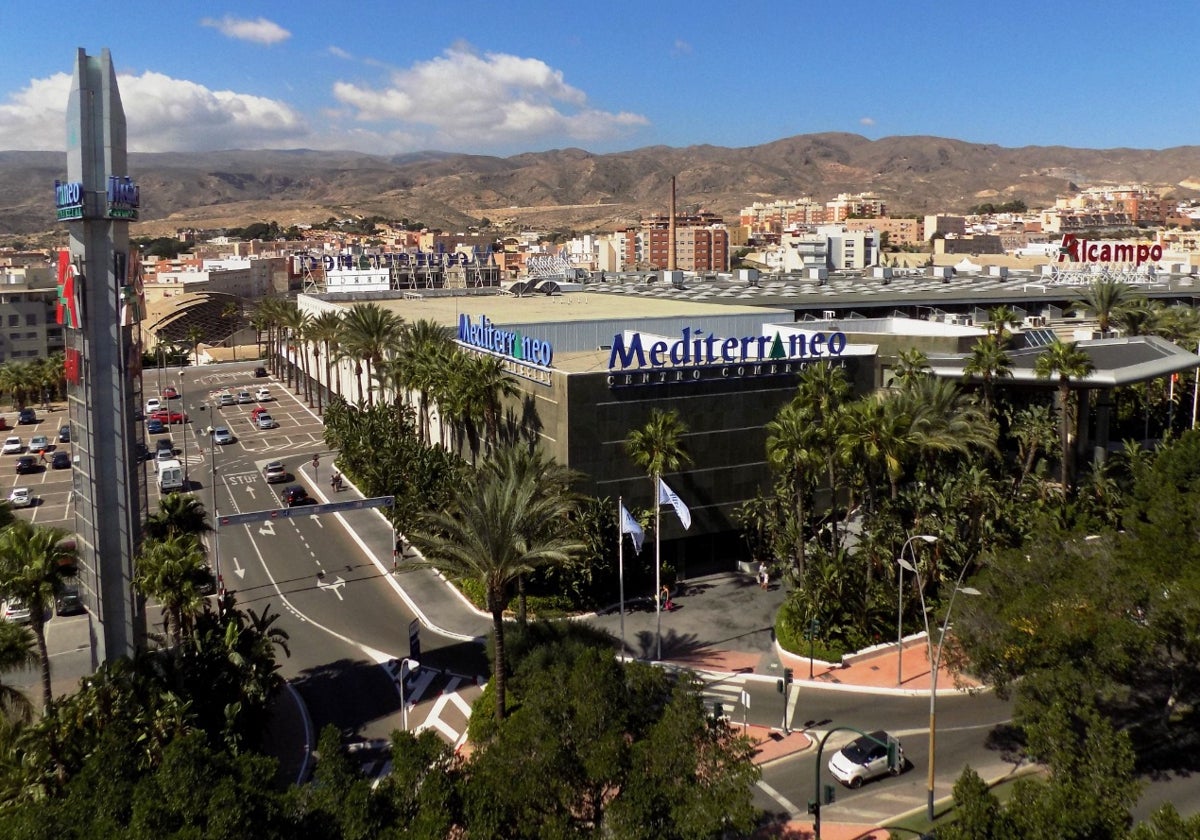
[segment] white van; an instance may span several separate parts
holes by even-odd
[[[167,492],[183,489],[183,471],[181,463],[177,460],[158,461],[157,468],[157,481],[160,492]]]

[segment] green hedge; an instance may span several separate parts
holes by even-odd
[[[811,652],[814,657],[823,661],[836,663],[840,662],[845,653],[853,652],[839,641],[822,638],[819,634],[812,646],[806,636],[808,617],[803,610],[803,604],[797,599],[792,598],[785,602],[776,615],[775,626],[776,637],[780,646],[790,653],[807,658]]]

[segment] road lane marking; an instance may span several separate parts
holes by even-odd
[[[802,812],[789,800],[778,791],[765,781],[760,779],[756,784],[765,793],[780,805],[788,812],[791,819],[801,819],[807,812]]]

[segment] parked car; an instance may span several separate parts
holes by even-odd
[[[840,782],[852,788],[858,788],[866,781],[886,774],[899,775],[905,767],[905,761],[903,750],[899,740],[885,731],[880,730],[857,738],[833,755],[828,765],[831,772]],[[888,759],[889,744],[894,743],[895,761],[890,767]]]
[[[57,616],[66,616],[80,614],[85,611],[79,587],[74,585],[67,585],[57,597],[55,604],[55,611]]]
[[[255,368],[254,373],[254,377],[258,378],[262,378],[268,376],[268,373],[265,367],[260,366]]]
[[[248,404],[254,402],[254,400],[250,392],[246,390],[238,391],[237,398],[237,402],[240,404]]]
[[[71,457],[66,451],[60,450],[54,453],[51,459],[51,467],[54,469],[66,469],[71,467]]]
[[[308,503],[312,501],[304,487],[298,485],[290,485],[283,490],[282,499],[286,507],[292,507]]]
[[[12,599],[5,603],[3,611],[3,615],[5,619],[13,623],[20,624],[28,624],[31,620],[31,611],[20,599]]]
[[[161,420],[156,417],[152,417],[146,421],[146,431],[150,434],[156,434],[164,432],[166,428],[165,424]]]
[[[154,398],[149,398],[145,404],[145,415],[149,416],[161,410],[162,406],[161,400],[156,397]]]
[[[255,400],[262,402],[273,400],[269,389],[265,387],[260,387],[255,394]]]
[[[213,443],[217,445],[226,445],[234,442],[234,437],[228,428],[224,426],[218,426],[213,431]]]
[[[265,479],[268,484],[277,483],[283,483],[287,481],[291,478],[284,464],[279,461],[273,461],[268,463],[264,469],[264,475]]]
[[[18,417],[18,424],[36,424],[38,420],[35,410],[27,407],[20,410]]]
[[[29,488],[21,487],[16,487],[10,493],[8,499],[9,504],[15,508],[25,508],[31,506],[33,502],[33,497]]]
[[[259,414],[255,420],[256,427],[261,430],[267,430],[275,428],[277,424],[273,419],[270,414],[264,412]]]
[[[17,459],[16,466],[16,474],[31,474],[39,471],[39,467],[37,459],[31,455],[22,455]]]
[[[218,399],[219,407],[227,407],[235,405],[237,402],[237,398],[231,393],[221,393]]]
[[[39,453],[47,451],[51,446],[48,436],[39,434],[32,437],[30,441],[29,451]]]
[[[161,396],[167,400],[179,398],[180,394],[174,387],[169,386],[164,388]]]
[[[172,424],[184,423],[189,422],[186,413],[170,410],[163,409],[150,416],[162,422]]]
[[[69,443],[71,440],[71,429],[69,425],[62,425],[58,431],[58,441],[62,443]]]
[[[20,437],[15,436],[11,436],[6,439],[0,452],[6,455],[11,454],[18,454],[24,451],[24,446]]]

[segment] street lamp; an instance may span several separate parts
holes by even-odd
[[[217,487],[215,479],[216,471],[216,455],[217,449],[213,435],[215,430],[214,426],[209,425],[206,430],[210,440],[211,484],[211,506],[213,522],[212,533],[212,542],[217,594],[217,614],[221,616],[224,593],[224,588],[219,555],[219,529],[220,525],[217,504]],[[199,410],[207,412],[209,419],[212,419],[211,409],[207,403],[199,407]]]
[[[903,631],[902,627],[903,607],[903,572],[905,568],[915,569],[916,561],[915,551],[912,547],[914,540],[921,540],[929,544],[937,542],[938,536],[924,534],[917,534],[909,537],[903,545],[898,561],[898,685],[902,685]],[[910,552],[909,556],[912,558],[912,565],[906,566],[903,561],[904,555],[906,550]]]
[[[923,596],[924,582],[918,589],[921,600],[922,612],[924,619],[931,666],[931,678],[929,724],[929,764],[927,782],[927,818],[932,822],[934,818],[934,813],[936,722],[936,707],[937,685],[941,657],[952,610],[955,598],[959,592],[969,595],[981,595],[980,591],[972,587],[961,586],[967,567],[964,563],[951,596],[940,630],[938,643],[935,651],[929,627],[929,620]],[[899,566],[917,574],[917,569],[902,558],[897,559]]]
[[[190,482],[188,466],[187,441],[186,404],[186,399],[184,395],[184,371],[181,369],[178,373],[180,385],[179,393],[180,397],[180,411],[182,418],[181,424],[183,428],[182,432],[183,440],[184,472],[184,484],[186,488],[190,489]],[[167,405],[167,419],[169,425],[171,417],[171,410],[168,400]]]

